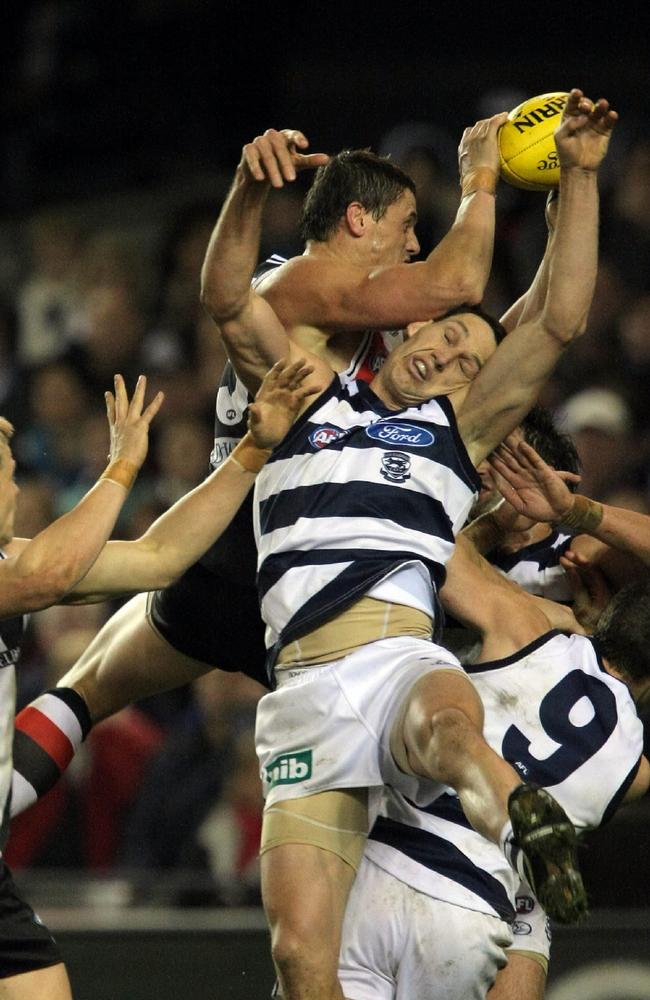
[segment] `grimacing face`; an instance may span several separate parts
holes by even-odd
[[[402,409],[410,405],[417,405],[437,395],[450,395],[469,386],[497,347],[494,334],[487,321],[472,313],[461,313],[421,325],[413,324],[404,343],[392,351],[372,384],[373,390],[392,408]]]
[[[370,219],[371,252],[374,261],[379,265],[386,266],[407,262],[419,252],[419,243],[415,234],[415,225],[417,221],[417,215],[415,197],[407,188],[400,197],[390,205],[382,217],[378,220]]]
[[[9,442],[13,433],[13,427],[8,421],[0,416],[0,545],[10,542],[14,534],[14,525],[18,488],[14,480],[14,474],[16,465]]]

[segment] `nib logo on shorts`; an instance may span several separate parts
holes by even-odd
[[[311,777],[312,771],[312,749],[301,750],[280,755],[265,768],[265,777],[270,788],[283,784],[299,783]]]

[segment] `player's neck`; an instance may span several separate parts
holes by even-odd
[[[499,545],[499,550],[506,554],[510,554],[515,553],[531,545],[542,541],[550,536],[553,530],[551,526],[547,523],[537,522],[529,529],[525,531],[510,532],[505,535],[502,541]]]

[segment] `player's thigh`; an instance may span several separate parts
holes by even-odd
[[[73,1000],[68,976],[63,962],[52,966],[0,979],[0,1000]]]
[[[305,843],[287,843],[273,847],[261,856],[262,899],[271,931],[274,950],[294,947],[315,948],[323,962],[336,966],[342,924],[349,891],[354,879],[354,869],[332,852]]]
[[[93,721],[97,722],[135,701],[187,683],[211,669],[210,665],[192,659],[178,652],[158,634],[147,619],[147,594],[133,597],[108,620],[76,663],[59,682],[60,686],[73,687],[86,701]]]
[[[498,972],[495,982],[487,996],[487,1000],[543,1000],[545,992],[546,976],[545,970],[539,962],[530,956],[515,952],[508,951],[508,964]]]

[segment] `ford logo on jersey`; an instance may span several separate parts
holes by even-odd
[[[312,446],[320,449],[326,447],[333,442],[345,436],[345,432],[334,427],[322,426],[313,431],[309,436],[309,441]]]
[[[434,442],[434,435],[429,431],[414,425],[379,421],[366,428],[366,434],[370,437],[392,446],[426,447]]]

